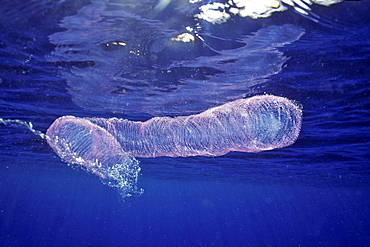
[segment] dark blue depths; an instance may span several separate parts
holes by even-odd
[[[241,26],[246,20],[235,18],[235,36],[248,34],[270,25],[296,24],[304,29],[304,34],[299,40],[277,49],[287,58],[280,72],[269,75],[240,93],[247,96],[266,93],[283,96],[296,101],[303,106],[303,123],[301,133],[296,143],[288,148],[253,154],[235,153],[213,158],[201,157],[140,159],[141,173],[138,184],[144,191],[143,195],[122,199],[118,191],[101,182],[99,178],[76,167],[69,167],[54,154],[45,141],[21,126],[0,125],[0,246],[370,246],[370,198],[369,149],[370,145],[369,52],[370,34],[369,1],[343,3],[328,7],[314,8],[314,12],[333,22],[331,27],[315,23],[295,13],[285,12],[275,14],[269,18],[248,23],[254,27],[243,33]],[[32,122],[35,128],[44,132],[57,117],[65,115],[100,117],[120,117],[144,121],[152,116],[146,112],[123,113],[100,110],[96,111],[75,104],[68,82],[59,74],[75,64],[52,63],[47,58],[54,48],[48,39],[51,34],[62,31],[57,25],[63,17],[76,15],[78,10],[90,3],[81,1],[59,3],[45,0],[43,5],[31,0],[24,10],[15,8],[22,1],[6,3],[0,7],[0,118]],[[203,22],[203,32],[219,36],[230,35],[230,31]],[[218,50],[235,48],[208,38],[208,44]],[[204,67],[205,79],[213,77],[214,70]],[[172,79],[184,79],[189,71],[180,71]],[[199,50],[206,56],[213,56],[206,46]],[[181,28],[175,25],[170,27],[181,32]],[[183,13],[181,21],[188,20]],[[229,68],[233,69],[231,60]]]
[[[10,187],[2,197],[2,246],[181,246],[312,246],[365,246],[369,239],[366,235],[369,229],[367,222],[369,214],[364,208],[368,201],[369,192],[359,188],[319,187],[250,182],[246,181],[234,182],[171,180],[167,181],[143,178],[141,185],[146,187],[145,194],[137,198],[131,198],[123,202],[118,199],[116,191],[81,173],[76,174],[65,172],[61,175],[50,178],[50,171],[19,176],[24,183],[28,183],[28,188],[19,188],[20,181],[5,181]]]

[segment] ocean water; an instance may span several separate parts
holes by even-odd
[[[5,0],[0,5],[0,211],[0,246],[370,246],[370,83],[370,1],[345,1],[328,6],[312,4],[308,17],[289,7],[284,11],[277,11],[265,18],[255,18],[233,15],[222,23],[213,23],[201,18],[199,7],[211,1],[139,1],[97,0],[93,1]],[[71,115],[79,117],[123,118],[142,122],[157,116],[177,116],[194,114],[224,103],[261,94],[270,94],[285,97],[298,103],[303,110],[302,128],[297,141],[289,147],[257,153],[232,152],[220,157],[138,158],[140,169],[136,193],[129,197],[119,189],[110,186],[107,182],[77,165],[68,164],[59,158],[40,135],[60,116]],[[24,123],[32,123],[32,129],[40,132],[32,132]]]

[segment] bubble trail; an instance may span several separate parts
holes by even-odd
[[[302,112],[298,106],[286,98],[269,95],[264,95],[234,101],[220,106],[209,109],[199,114],[172,118],[168,117],[156,117],[144,122],[140,122],[114,118],[107,119],[99,118],[79,118],[71,116],[65,116],[57,119],[50,127],[47,132],[49,144],[60,157],[69,162],[81,164],[92,170],[101,177],[105,177],[105,169],[119,160],[130,163],[130,157],[154,157],[163,156],[176,157],[199,156],[221,156],[231,151],[250,152],[257,152],[285,147],[293,144],[298,137],[300,131]],[[102,165],[90,167],[90,163]]]

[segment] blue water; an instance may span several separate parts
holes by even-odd
[[[189,115],[232,100],[260,94],[272,94],[295,100],[303,108],[303,123],[299,139],[290,147],[253,154],[235,152],[219,157],[157,158],[139,159],[141,170],[137,186],[143,189],[142,195],[124,197],[119,190],[111,187],[95,175],[61,160],[48,146],[44,139],[18,124],[0,124],[0,246],[370,246],[370,83],[370,1],[347,1],[331,6],[312,5],[312,12],[321,17],[317,23],[291,10],[273,13],[269,18],[255,19],[236,17],[223,24],[211,24],[193,17],[199,5],[175,0],[161,12],[152,11],[158,1],[133,1],[131,6],[118,1],[97,1],[5,0],[0,3],[0,118],[31,122],[36,130],[45,132],[55,119],[64,115],[99,117],[115,117],[144,121],[154,116],[168,116]],[[203,40],[196,38],[193,43],[169,42],[170,38],[186,32],[186,26],[193,27]],[[114,45],[118,42],[126,42],[126,46]]]

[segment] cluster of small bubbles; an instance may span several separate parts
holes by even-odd
[[[136,186],[139,174],[141,169],[138,164],[140,163],[134,158],[130,158],[130,162],[118,164],[111,166],[107,170],[107,180],[103,180],[108,186],[116,188],[119,190],[122,197],[130,197],[134,195],[140,195],[143,193],[143,189],[139,188]]]

